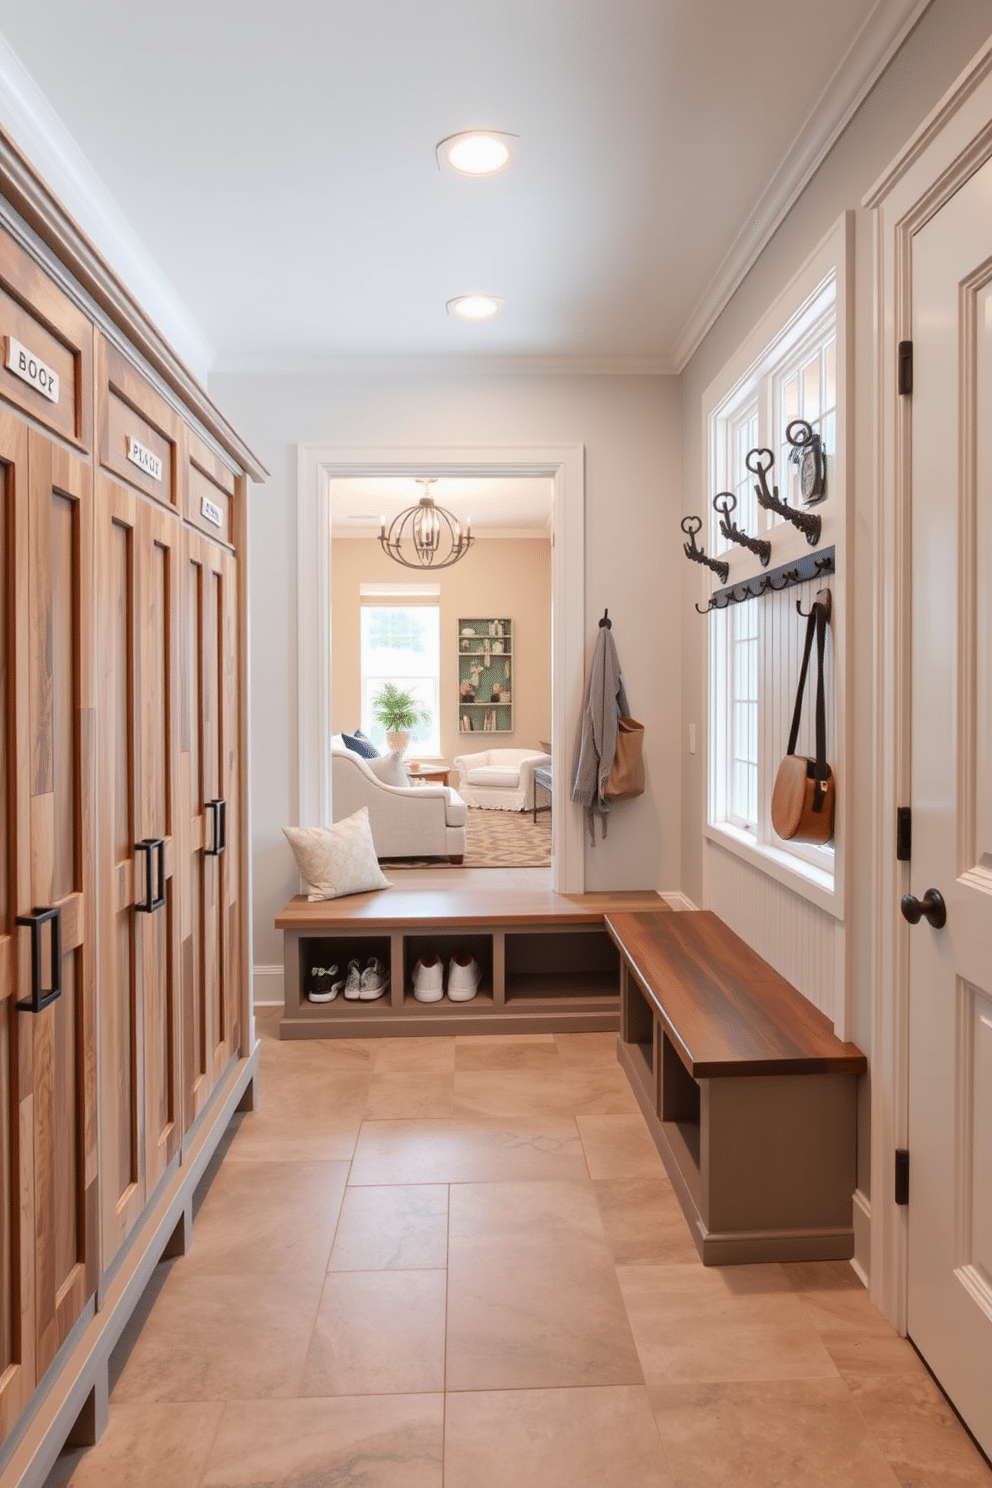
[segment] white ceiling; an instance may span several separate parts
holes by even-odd
[[[204,334],[214,368],[313,366],[353,354],[567,358],[578,364],[662,370],[681,365],[812,168],[922,7],[921,0],[487,0],[52,0],[0,0],[0,31]],[[438,170],[434,144],[455,131],[482,125],[519,135],[513,167],[486,182]],[[503,313],[487,324],[465,324],[445,314],[446,300],[474,290],[503,298]]]
[[[519,477],[485,478],[439,477],[429,491],[438,505],[446,508],[463,524],[469,521],[474,532],[490,537],[550,536],[552,479]],[[388,524],[404,509],[416,505],[424,492],[415,477],[371,477],[334,478],[329,481],[333,537],[338,538],[365,538],[378,535],[381,518]]]

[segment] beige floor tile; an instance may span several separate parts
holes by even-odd
[[[338,1119],[308,1122],[304,1119],[272,1119],[259,1111],[242,1121],[228,1151],[227,1159],[233,1163],[253,1163],[261,1161],[312,1162],[350,1161],[354,1154],[361,1125],[362,1113]]]
[[[903,1488],[988,1488],[992,1483],[992,1470],[981,1456],[935,1383],[924,1369],[915,1373],[884,1378],[848,1379],[848,1389]]]
[[[371,1070],[351,1071],[321,1061],[313,1062],[307,1053],[302,1061],[289,1063],[276,1071],[263,1067],[259,1079],[255,1114],[269,1120],[313,1125],[334,1124],[363,1114],[371,1078]]]
[[[458,1117],[482,1117],[541,1118],[547,1115],[566,1118],[572,1114],[571,1094],[564,1077],[550,1078],[524,1070],[479,1070],[466,1072],[456,1072],[453,1077],[453,1114]]]
[[[328,1273],[298,1394],[306,1396],[430,1393],[444,1388],[445,1271],[409,1271]]]
[[[847,1330],[874,1334],[882,1338],[897,1338],[895,1331],[870,1300],[867,1290],[847,1261],[786,1263],[781,1266],[787,1280],[800,1297],[815,1327],[821,1332]]]
[[[370,1271],[444,1268],[447,1263],[448,1193],[447,1185],[392,1185],[381,1187],[349,1187],[345,1195],[329,1265],[330,1271]]]
[[[311,1274],[327,1265],[349,1170],[347,1162],[318,1163],[282,1160],[222,1164],[198,1213],[193,1227],[193,1244],[183,1263],[184,1273],[270,1273]]]
[[[560,1059],[565,1067],[614,1067],[619,1070],[617,1059],[617,1047],[618,1035],[614,1032],[594,1032],[590,1033],[557,1033],[553,1035]]]
[[[642,1375],[592,1189],[588,1181],[462,1184],[451,1189],[448,1276],[447,1382],[448,1390],[492,1390],[642,1383]]]
[[[445,1429],[445,1488],[670,1488],[671,1483],[645,1390],[637,1385],[600,1388],[549,1389],[451,1394],[447,1397]]]
[[[638,1105],[628,1080],[618,1065],[592,1066],[568,1065],[566,1069],[566,1087],[574,1115],[631,1116],[643,1124]]]
[[[837,1370],[802,1307],[777,1266],[702,1267],[698,1264],[618,1268],[619,1279],[649,1389],[678,1381],[730,1382],[837,1376]]]
[[[579,1115],[576,1119],[590,1174],[594,1178],[646,1177],[659,1179],[665,1176],[663,1164],[641,1114],[609,1115]]]
[[[455,1035],[454,1040],[455,1048],[470,1047],[480,1047],[491,1045],[555,1044],[555,1035],[548,1033],[519,1034]]]
[[[226,1407],[202,1488],[334,1488],[442,1488],[443,1397],[436,1394],[230,1404]]]
[[[587,1177],[587,1171],[581,1143],[572,1119],[546,1117],[539,1121],[504,1118],[490,1120],[461,1118],[448,1121],[368,1121],[362,1126],[352,1166],[350,1184],[364,1185],[481,1182],[519,1179]]]
[[[455,1038],[426,1036],[385,1038],[376,1041],[374,1064],[375,1073],[393,1072],[450,1074],[454,1071],[455,1051]]]
[[[845,1377],[875,1377],[921,1373],[925,1371],[912,1345],[891,1329],[886,1333],[845,1328],[831,1330],[819,1329],[819,1336],[841,1375]]]
[[[508,1040],[483,1042],[474,1040],[457,1042],[455,1052],[455,1073],[502,1071],[516,1071],[529,1073],[550,1079],[561,1079],[563,1069],[553,1038],[549,1042],[513,1041]]]
[[[192,1403],[114,1405],[107,1428],[95,1449],[64,1451],[46,1481],[45,1488],[143,1488],[154,1483],[155,1488],[187,1488],[200,1482],[225,1407],[219,1403]]]
[[[318,1308],[322,1277],[281,1275],[185,1275],[180,1261],[173,1266],[136,1341],[113,1392],[113,1401],[224,1400],[295,1396]]]
[[[676,1488],[847,1488],[899,1488],[895,1476],[840,1380],[785,1380],[757,1383],[667,1385],[652,1392],[658,1430]]]
[[[685,1216],[667,1177],[600,1179],[594,1185],[607,1238],[616,1265],[689,1264],[697,1262],[698,1254]]]
[[[385,1073],[375,1073],[372,1078],[366,1105],[365,1116],[368,1120],[411,1118],[444,1118],[452,1116],[452,1073],[437,1073],[426,1070],[418,1072],[391,1070]]]

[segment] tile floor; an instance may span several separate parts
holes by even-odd
[[[965,1488],[992,1476],[913,1351],[880,1317],[846,1263],[703,1268],[615,1056],[615,1038],[606,1034],[280,1044],[275,1008],[258,1015],[262,1050],[258,1110],[237,1119],[197,1211],[191,1253],[161,1266],[116,1356],[109,1428],[96,1448],[61,1457],[48,1488],[333,1488],[769,1488]]]

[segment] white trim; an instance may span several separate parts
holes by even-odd
[[[906,1208],[895,1205],[891,1182],[892,1153],[908,1144],[909,1109],[908,988],[908,929],[898,912],[899,899],[909,886],[909,866],[894,859],[896,808],[910,801],[910,688],[911,564],[908,511],[911,489],[909,409],[897,393],[895,378],[897,341],[912,338],[910,282],[912,236],[992,152],[992,39],[979,52],[864,200],[875,212],[875,307],[877,327],[875,379],[876,521],[874,691],[878,706],[873,784],[875,807],[873,837],[879,848],[873,907],[875,925],[871,1140],[874,1191],[870,1273],[872,1300],[901,1333],[906,1329],[908,1290],[908,1233]]]
[[[807,900],[825,913],[839,920],[843,918],[841,901],[835,889],[834,876],[789,852],[776,848],[772,843],[757,843],[751,834],[727,822],[704,824],[703,832],[705,839],[746,862],[793,893]]]
[[[284,965],[280,964],[257,964],[252,967],[253,1006],[282,1006],[284,1002]]]
[[[370,373],[380,376],[395,374],[403,376],[446,374],[458,376],[491,375],[661,376],[674,374],[676,370],[670,355],[615,356],[611,355],[500,354],[480,355],[419,353],[378,355],[357,349],[352,353],[342,352],[313,355],[289,353],[270,356],[251,353],[220,355],[211,370],[215,374],[246,375],[270,375],[359,376]]]
[[[682,912],[695,910],[699,908],[681,891],[659,891],[659,896],[672,910]]]
[[[866,1288],[870,1288],[870,1248],[871,1226],[871,1202],[861,1189],[856,1189],[853,1198],[853,1225],[855,1241],[855,1252],[850,1264]]]
[[[19,147],[56,198],[106,258],[157,327],[199,381],[205,384],[215,356],[213,345],[147,249],[92,166],[4,37],[0,34],[0,125]]]
[[[927,7],[931,0],[878,0],[822,90],[718,268],[673,344],[672,359],[676,372],[682,371],[895,53]]]
[[[329,823],[331,819],[330,749],[331,727],[330,563],[331,529],[329,480],[342,476],[410,474],[422,469],[441,476],[543,477],[552,479],[552,697],[554,774],[561,784],[552,818],[553,888],[560,893],[582,893],[585,885],[582,810],[570,802],[565,784],[571,776],[567,751],[578,732],[585,671],[585,483],[583,446],[447,447],[353,447],[300,444],[298,448],[298,577],[297,594],[298,638],[299,822]]]

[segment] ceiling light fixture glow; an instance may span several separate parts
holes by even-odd
[[[506,168],[511,160],[511,147],[509,141],[517,137],[495,131],[472,130],[462,132],[442,139],[435,148],[439,165],[446,165],[459,174],[475,176],[483,176],[495,174]]]
[[[446,307],[449,313],[466,320],[477,321],[489,319],[496,315],[501,307],[501,301],[485,294],[469,294],[450,299]]]

